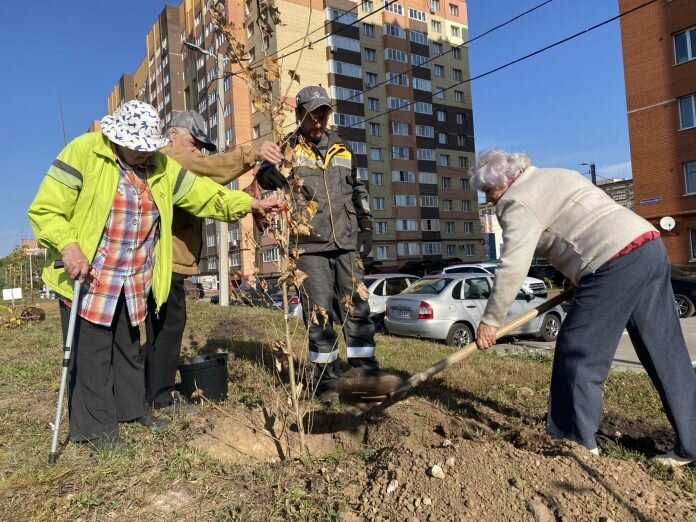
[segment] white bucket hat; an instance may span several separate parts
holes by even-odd
[[[141,101],[133,100],[125,103],[112,115],[108,115],[101,119],[101,131],[109,140],[116,144],[135,151],[151,152],[160,149],[168,143],[168,139],[162,135],[162,128],[161,121],[155,108]]]

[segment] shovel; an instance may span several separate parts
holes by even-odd
[[[338,389],[340,400],[346,402],[382,402],[384,407],[403,399],[409,392],[427,380],[478,351],[476,343],[472,342],[441,360],[432,366],[412,376],[405,381],[395,375],[366,376],[346,377],[339,380]],[[574,289],[569,289],[564,292],[517,317],[497,329],[496,340],[567,300],[572,296]]]
[[[49,465],[57,463],[58,454],[57,450],[59,433],[65,392],[66,387],[75,327],[79,305],[81,284],[77,278],[74,282],[74,287],[72,304],[70,312],[68,328],[65,340],[61,379],[55,421],[51,424],[52,432],[52,440],[50,452],[48,458]],[[62,261],[56,261],[53,265],[57,268],[63,267]]]

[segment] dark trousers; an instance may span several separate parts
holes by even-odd
[[[696,374],[693,369],[681,329],[670,282],[670,267],[662,240],[658,239],[649,242],[625,256],[607,262],[594,273],[582,278],[557,341],[553,365],[547,431],[554,437],[571,439],[591,449],[596,447],[595,435],[598,430],[603,406],[601,387],[607,376],[623,330],[627,329],[639,358],[659,393],[667,416],[677,435],[675,450],[678,455],[696,459]]]
[[[118,435],[118,422],[134,420],[146,414],[143,357],[140,348],[139,329],[130,325],[123,293],[120,298],[110,327],[99,326],[77,316],[70,365],[69,397],[70,437],[72,441],[85,441],[103,437],[112,437]],[[60,306],[63,337],[67,335],[70,311],[61,300]]]
[[[159,314],[155,314],[156,306],[151,294],[148,302],[149,314],[146,322],[147,340],[147,355],[145,369],[146,395],[148,404],[155,408],[165,407],[173,403],[172,393],[175,387],[176,372],[179,361],[182,340],[187,318],[184,283],[185,275],[173,273],[170,291],[167,302],[161,307]]]
[[[312,363],[325,364],[334,362],[338,356],[337,334],[334,328],[331,312],[337,302],[347,348],[348,361],[355,366],[373,366],[375,351],[374,335],[375,328],[370,316],[369,303],[361,298],[357,292],[357,286],[363,282],[363,272],[355,261],[360,258],[356,252],[342,251],[300,255],[296,266],[308,275],[300,292],[305,323],[308,329],[309,345],[309,358]],[[323,308],[328,316],[326,320],[317,316],[314,304]],[[346,299],[352,300],[352,312],[346,305]]]

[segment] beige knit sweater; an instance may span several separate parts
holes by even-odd
[[[513,183],[497,203],[496,213],[503,231],[503,243],[500,266],[496,271],[495,282],[482,321],[496,327],[504,324],[509,307],[518,293],[535,253],[544,257],[575,284],[584,276],[594,272],[633,240],[646,232],[656,230],[653,226],[633,212],[617,204],[607,195],[577,172],[563,169],[540,169],[531,166]]]

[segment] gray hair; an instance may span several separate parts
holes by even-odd
[[[176,130],[177,134],[182,134],[186,135],[187,134],[193,136],[190,130],[186,128],[182,127],[172,126],[174,127],[169,127],[167,130],[167,136],[171,130]]]
[[[497,149],[483,151],[479,154],[472,181],[477,189],[484,192],[490,189],[509,185],[523,173],[531,164],[528,156],[523,153],[511,153]]]

